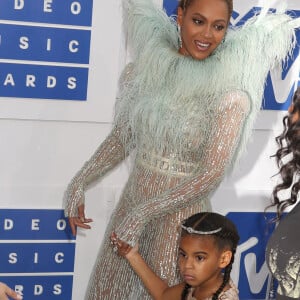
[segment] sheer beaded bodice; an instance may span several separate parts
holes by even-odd
[[[131,294],[133,285],[139,287],[139,279],[127,267],[125,271],[130,278],[122,286],[122,292],[116,287],[108,292],[111,282],[123,274],[120,270],[123,261],[112,252],[108,237],[113,230],[121,239],[132,245],[139,241],[141,254],[146,258],[151,267],[171,284],[175,284],[179,279],[176,265],[178,228],[182,220],[195,213],[201,211],[210,210],[209,197],[210,192],[216,189],[224,175],[227,167],[235,152],[243,126],[244,121],[250,108],[247,95],[239,91],[227,93],[222,100],[222,105],[216,111],[214,123],[210,134],[210,138],[205,141],[196,137],[180,149],[180,154],[176,153],[176,149],[172,152],[163,152],[157,151],[154,144],[135,144],[135,157],[133,167],[119,202],[107,228],[107,235],[102,246],[106,254],[98,260],[87,299],[97,299],[98,289],[102,290],[100,299],[110,299],[111,295],[132,295],[128,299],[150,299],[146,291],[142,288],[134,291],[136,298]],[[66,207],[68,215],[76,215],[76,207],[84,201],[84,190],[93,179],[103,175],[123,159],[126,152],[122,143],[119,129],[116,127],[75,177],[69,187],[69,206]],[[104,275],[103,268],[110,261],[110,275]]]

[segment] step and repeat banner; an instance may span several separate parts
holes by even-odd
[[[0,18],[3,22],[0,26],[1,37],[0,50],[0,80],[1,84],[0,97],[77,100],[86,101],[87,93],[88,68],[84,66],[89,64],[92,15],[92,1],[78,1],[68,0],[64,1],[17,0],[13,1],[0,1]]]
[[[64,148],[70,158],[78,157],[81,152],[92,153],[95,141],[91,142],[98,134],[103,141],[112,120],[113,108],[119,74],[125,63],[127,53],[121,26],[121,0],[103,2],[90,0],[0,0],[0,121],[8,120],[22,126],[26,124],[26,131],[16,126],[15,132],[28,135],[29,141],[37,144],[36,153],[29,146],[14,153],[14,141],[2,156],[14,162],[14,166],[4,164],[4,171],[11,179],[4,188],[0,183],[0,279],[22,294],[25,300],[82,300],[91,270],[90,261],[94,260],[103,235],[106,222],[126,179],[118,174],[112,174],[112,182],[119,184],[117,192],[111,192],[112,183],[105,182],[101,185],[103,202],[99,202],[95,190],[89,196],[89,212],[95,220],[93,212],[98,210],[101,232],[92,230],[75,238],[71,236],[62,208],[63,191],[74,172],[65,167],[66,157],[53,150],[49,159],[40,155],[40,147],[46,149],[46,139],[53,148]],[[258,155],[258,147],[253,145],[248,149],[247,158],[241,162],[241,169],[230,179],[224,182],[213,198],[213,209],[229,216],[238,227],[241,237],[232,274],[233,279],[239,287],[241,299],[266,299],[271,280],[264,258],[265,246],[274,227],[267,225],[267,220],[275,216],[273,212],[263,213],[270,190],[260,192],[255,182],[267,165],[264,161],[273,153],[262,151],[264,158]],[[300,66],[299,45],[283,67],[283,72],[275,68],[269,74],[260,116],[254,130],[254,139],[262,148],[274,140],[274,128],[281,128],[281,120],[290,103],[292,94],[300,83]],[[1,195],[14,195],[13,191],[22,180],[27,181],[28,168],[18,167],[18,154],[25,152],[25,157],[48,160],[49,170],[55,158],[64,168],[52,176],[46,191],[57,188],[61,196],[50,207],[36,195],[29,200],[4,197]],[[261,9],[262,0],[235,0],[231,26],[240,25]],[[300,17],[300,0],[285,0],[289,13]],[[176,13],[177,0],[160,0],[161,4],[170,16]],[[87,126],[90,137],[81,142],[82,138],[78,136],[80,126]],[[59,187],[54,184],[56,176],[65,178]],[[30,164],[32,173],[39,171],[38,165]],[[73,165],[75,171],[83,162],[78,159]],[[283,0],[272,1],[274,10]],[[33,186],[33,190],[42,191],[44,186]],[[11,135],[0,131],[0,139]],[[252,184],[245,173],[253,173]],[[19,121],[32,120],[30,125]],[[300,31],[296,36],[300,43]],[[45,132],[42,137],[37,135],[41,132]],[[58,135],[59,129],[64,137]],[[44,121],[51,121],[48,126]],[[42,195],[46,199],[51,196]],[[88,147],[89,141],[93,147]],[[254,186],[251,192],[249,186]]]
[[[0,231],[0,281],[6,282],[10,286],[23,295],[25,299],[52,299],[63,300],[72,299],[72,292],[74,265],[75,249],[75,240],[71,237],[71,233],[66,221],[61,210],[36,210],[4,209],[0,211],[0,222],[1,226]]]
[[[91,0],[0,0],[0,97],[6,98],[6,101],[0,101],[0,118],[34,119],[72,121],[104,121],[109,122],[112,114],[112,103],[114,98],[119,70],[119,57],[122,37],[121,28],[121,10],[119,1],[115,1],[95,3]],[[91,90],[98,88],[99,81],[104,82],[102,92],[110,101],[109,107]],[[93,18],[93,13],[98,14]],[[96,36],[93,40],[92,35]]]

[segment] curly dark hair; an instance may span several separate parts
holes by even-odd
[[[193,1],[196,1],[194,0],[179,0],[178,7],[180,7],[184,10],[183,11],[189,7]],[[233,7],[233,0],[224,0],[226,3],[228,7],[229,18],[230,20],[231,13],[232,15]]]
[[[213,233],[206,234],[206,236],[212,236],[215,240],[217,247],[222,250],[223,249],[229,248],[232,253],[231,262],[225,267],[224,272],[223,281],[220,287],[216,291],[213,295],[212,300],[217,300],[220,294],[223,290],[229,281],[235,254],[239,240],[240,238],[236,227],[233,222],[221,214],[209,212],[202,212],[191,216],[182,223],[183,227],[191,228],[197,231],[212,232],[219,228],[223,228],[220,231]],[[186,284],[182,293],[181,299],[185,300],[188,294],[189,289],[190,285]],[[195,234],[182,229],[182,236],[189,234]],[[198,233],[195,235],[199,235]]]
[[[283,119],[283,125],[284,129],[282,133],[275,138],[279,148],[273,157],[275,157],[277,165],[279,169],[279,175],[281,176],[282,182],[275,186],[272,193],[272,202],[271,207],[276,205],[277,213],[276,221],[280,220],[283,212],[287,207],[296,203],[298,194],[300,187],[300,179],[295,180],[296,176],[300,174],[300,118],[299,120],[300,112],[300,87],[298,87],[293,96],[292,100],[292,104],[288,114]],[[291,188],[290,195],[287,199],[281,200],[279,198],[279,192],[288,189]]]

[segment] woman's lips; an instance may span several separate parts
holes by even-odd
[[[196,41],[195,40],[195,44],[198,50],[201,51],[205,51],[209,49],[207,48],[209,48],[211,44],[206,42]]]

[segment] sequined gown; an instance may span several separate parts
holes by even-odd
[[[128,29],[129,42],[133,49],[133,62],[126,67],[120,81],[120,94],[116,104],[114,127],[111,133],[71,181],[66,192],[66,201],[65,212],[66,216],[77,216],[77,206],[84,203],[84,192],[91,182],[102,177],[130,154],[133,158],[132,170],[116,208],[112,215],[91,277],[86,299],[93,300],[118,300],[151,299],[141,282],[131,269],[126,260],[119,257],[112,251],[109,236],[114,230],[118,237],[132,246],[138,242],[141,254],[157,274],[172,285],[178,282],[177,258],[178,227],[181,221],[196,212],[210,210],[209,196],[219,185],[224,175],[231,167],[242,151],[251,131],[252,124],[260,108],[264,82],[270,66],[284,58],[291,48],[291,42],[294,32],[294,26],[290,25],[276,41],[269,34],[269,26],[258,26],[258,30],[251,30],[251,25],[245,26],[244,32],[228,34],[227,39],[212,56],[201,62],[178,54],[178,35],[174,22],[169,19],[162,10],[148,0],[124,1],[124,10],[127,14],[125,24]],[[268,51],[270,57],[261,57],[266,48],[252,42],[266,40],[268,48],[275,49],[284,39],[286,46],[277,52]],[[245,71],[245,65],[250,65],[251,59],[251,67],[258,72],[253,76],[253,69]],[[231,64],[233,50],[236,61],[235,65]]]

